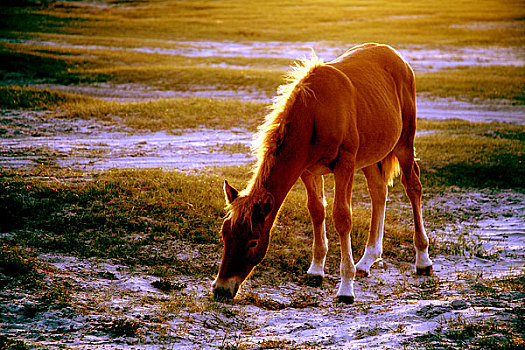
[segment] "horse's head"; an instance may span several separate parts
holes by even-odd
[[[225,181],[224,188],[227,203],[230,209],[230,213],[223,223],[221,231],[224,244],[224,250],[218,276],[212,285],[214,297],[230,299],[235,296],[241,283],[246,279],[256,265],[260,264],[266,253],[269,242],[270,230],[273,223],[272,215],[274,204],[274,197],[268,192],[258,200],[249,196],[239,196],[238,192]]]

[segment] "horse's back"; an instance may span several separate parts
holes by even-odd
[[[408,98],[414,98],[415,88],[415,83],[414,74],[411,68],[405,60],[390,46],[377,44],[364,44],[350,49],[344,54],[337,59],[328,64],[340,70],[350,79],[357,90],[360,97],[382,95],[377,97],[382,98],[376,102],[382,102],[391,103],[397,100],[403,100],[404,95],[409,94]],[[385,100],[385,98],[390,98],[390,100]]]
[[[387,45],[368,43],[351,48],[338,58],[328,64],[333,66],[344,72],[353,82],[361,78],[365,72],[365,67],[367,73],[371,75],[379,75],[390,74],[395,80],[406,80],[407,83],[414,81],[414,75],[412,69],[396,50]]]

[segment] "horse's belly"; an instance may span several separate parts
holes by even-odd
[[[374,132],[360,132],[360,139],[359,148],[356,155],[356,168],[363,168],[378,162],[382,160],[391,153],[401,137],[402,123],[400,119],[398,121],[394,121],[386,127],[377,126]]]

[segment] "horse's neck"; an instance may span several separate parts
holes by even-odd
[[[288,193],[292,187],[299,178],[305,169],[308,151],[308,147],[302,144],[294,145],[286,144],[286,140],[285,143],[276,157],[263,180],[259,181],[260,189],[253,189],[260,195],[267,193],[271,193],[275,200],[274,210],[276,215]]]
[[[313,117],[309,112],[305,105],[301,103],[295,103],[288,116],[286,130],[282,143],[274,153],[266,155],[263,164],[270,166],[263,172],[259,171],[257,178],[253,183],[257,185],[253,190],[265,191],[271,193],[274,198],[274,214],[276,215],[291,188],[299,178],[307,166],[309,149],[313,131]],[[262,191],[258,193],[265,195]]]
[[[279,208],[283,203],[288,193],[303,172],[302,164],[294,164],[294,161],[277,161],[272,170],[265,186],[269,192],[273,195],[276,203]]]

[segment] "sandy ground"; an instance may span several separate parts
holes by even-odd
[[[0,111],[0,123],[5,131],[0,137],[0,161],[3,167],[16,168],[32,168],[39,165],[72,168],[84,170],[96,171],[122,167],[191,169],[209,166],[221,166],[245,164],[254,159],[244,151],[249,149],[253,134],[242,129],[222,130],[199,129],[195,130],[177,130],[170,133],[162,131],[158,132],[134,131],[116,122],[99,122],[90,120],[59,118],[49,117],[46,112]]]

